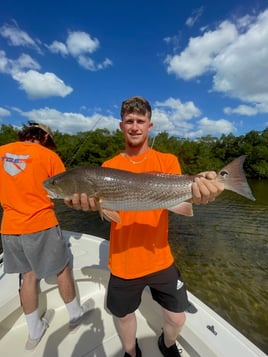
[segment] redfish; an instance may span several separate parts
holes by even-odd
[[[192,198],[192,185],[195,179],[198,175],[194,176],[159,173],[134,173],[127,171],[111,168],[99,167],[82,166],[67,171],[54,176],[44,181],[43,186],[47,190],[49,198],[56,199],[72,198],[73,193],[86,193],[89,197],[94,197],[101,216],[111,221],[120,222],[118,211],[142,211],[158,209],[167,209],[178,214],[189,216],[193,216],[192,203],[186,202]],[[219,171],[215,180],[224,184],[224,188],[235,192],[251,200],[255,200],[246,179],[243,169],[243,164],[246,156],[240,156],[227,165]]]

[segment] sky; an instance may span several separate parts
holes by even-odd
[[[103,128],[113,131],[119,128],[121,102],[129,97],[136,95],[145,97],[152,105],[153,136],[165,131],[171,136],[193,139],[209,135],[219,137],[223,134],[244,135],[252,130],[262,131],[268,127],[268,0],[208,0],[204,1],[194,0],[134,0],[85,0],[54,1],[8,0],[0,3],[0,124],[11,125],[19,128],[28,121],[41,122],[60,132],[70,134]]]

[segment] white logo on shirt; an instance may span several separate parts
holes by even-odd
[[[5,156],[2,156],[2,161],[4,161],[4,169],[9,175],[14,176],[21,172],[25,170],[26,166],[27,160],[29,157],[29,155],[19,155],[8,153],[6,153]]]

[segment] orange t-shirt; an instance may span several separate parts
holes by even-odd
[[[174,261],[168,241],[168,211],[161,209],[149,211],[119,212],[121,221],[120,224],[113,222],[111,224],[109,258],[108,265],[113,275],[126,279],[138,278],[169,267]],[[104,162],[103,166],[135,172],[158,172],[180,174],[181,170],[178,160],[174,155],[159,152],[149,148],[144,154],[129,158],[121,154],[116,156],[110,160]]]
[[[47,195],[47,191],[42,187],[42,182],[46,179],[65,170],[64,164],[56,153],[49,149],[39,144],[22,142],[14,142],[0,147],[0,156],[1,160],[0,171],[0,202],[3,209],[3,215],[1,225],[1,233],[6,234],[18,234],[31,233],[50,228],[58,224],[54,209],[54,205]]]

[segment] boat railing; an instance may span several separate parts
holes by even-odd
[[[0,253],[0,266],[3,262],[3,253],[4,252]]]

